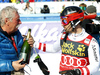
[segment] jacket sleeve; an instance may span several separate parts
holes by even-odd
[[[97,42],[93,37],[92,39],[89,46],[88,51],[89,62],[90,64],[88,66],[81,68],[81,71],[82,75],[90,75],[98,71],[99,69],[99,46]]]
[[[12,66],[12,61],[10,60],[0,60],[0,72],[7,72],[15,70],[14,69]]]
[[[48,44],[42,43],[38,42],[40,43],[36,42],[35,41],[34,47],[45,52],[49,52],[52,53],[57,52],[61,50],[60,43],[60,37],[62,36],[58,36],[57,39],[57,41],[52,44]]]

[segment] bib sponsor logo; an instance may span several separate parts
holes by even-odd
[[[68,66],[81,67],[85,67],[87,64],[88,63],[86,59],[85,58],[81,58],[73,57],[66,55],[68,56],[62,55],[61,60],[62,67],[63,66]]]
[[[82,45],[78,44],[77,48],[75,48],[73,43],[65,43],[64,41],[62,46],[61,44],[62,49],[62,53],[65,54],[69,54],[75,56],[86,56],[85,53],[85,47],[82,43]]]

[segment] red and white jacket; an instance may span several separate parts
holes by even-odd
[[[80,69],[81,73],[81,75],[90,75],[96,72],[97,70],[98,72],[99,66],[99,46],[95,38],[94,38],[90,35],[88,33],[87,34],[83,28],[82,31],[80,34],[71,34],[69,33],[66,39],[66,41],[63,40],[65,36],[66,33],[65,32],[63,33],[62,34],[54,44],[36,43],[38,42],[36,42],[34,43],[34,47],[40,49],[38,50],[43,50],[45,52],[59,52],[57,51],[62,50],[60,65],[60,72],[62,71],[71,70],[76,68],[77,70],[77,68]]]

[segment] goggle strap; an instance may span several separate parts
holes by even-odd
[[[74,16],[74,18],[71,18],[70,22],[72,19],[72,21],[76,19],[79,19],[81,16],[81,18],[85,15],[82,13],[79,14]]]

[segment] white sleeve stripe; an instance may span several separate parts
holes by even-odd
[[[87,75],[87,72],[85,68],[82,68],[84,72],[84,75]]]

